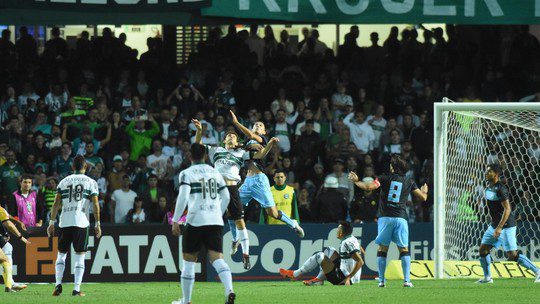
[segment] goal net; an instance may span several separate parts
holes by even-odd
[[[517,220],[517,237],[519,250],[533,261],[540,261],[540,105],[517,103],[493,103],[479,104],[443,103],[436,106],[436,142],[435,237],[435,252],[436,274],[438,278],[459,276],[445,268],[445,261],[478,261],[478,249],[484,232],[491,221],[484,196],[486,166],[491,163],[499,163],[503,170],[503,179],[510,191],[510,201]],[[491,253],[494,261],[506,260],[502,248],[494,248]]]

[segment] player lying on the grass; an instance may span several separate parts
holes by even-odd
[[[26,285],[22,284],[15,284],[13,280],[12,273],[12,257],[7,255],[9,254],[11,255],[12,247],[5,238],[3,233],[0,236],[0,264],[3,268],[3,276],[5,287],[5,292],[13,292],[21,290],[27,287]],[[0,207],[0,222],[2,223],[2,227],[0,229],[3,232],[4,228],[15,236],[20,240],[26,244],[30,243],[19,231],[15,225],[10,221],[14,221],[21,225],[22,230],[26,230],[26,227],[20,222],[10,216],[4,208]],[[10,250],[6,253],[5,250]]]
[[[234,304],[235,296],[233,289],[231,270],[223,258],[222,250],[223,246],[223,215],[227,209],[230,199],[230,195],[222,175],[214,168],[205,164],[206,158],[206,149],[202,144],[194,143],[190,147],[192,165],[179,174],[180,185],[173,218],[172,231],[173,235],[180,236],[180,230],[179,221],[187,205],[188,212],[186,219],[186,227],[183,233],[182,243],[183,263],[181,275],[182,299],[171,303],[176,304],[191,304],[191,296],[195,278],[195,264],[202,246],[207,249],[209,260],[216,271],[224,287],[226,300],[226,304]]]
[[[276,208],[268,178],[264,173],[264,158],[271,149],[273,144],[279,142],[279,139],[274,137],[268,142],[266,138],[266,130],[265,125],[261,122],[256,122],[251,130],[239,123],[238,119],[234,113],[230,111],[233,123],[249,140],[246,145],[249,149],[255,149],[264,151],[261,157],[254,157],[248,164],[248,170],[246,178],[239,190],[241,202],[246,206],[253,200],[257,201],[266,211],[267,215],[283,222],[297,233],[300,238],[304,238],[304,231],[300,226],[297,221],[291,219],[281,211]]]
[[[360,281],[361,273],[361,268],[364,263],[361,254],[363,251],[356,237],[352,236],[353,228],[350,222],[341,221],[337,230],[337,238],[341,240],[340,246],[338,251],[331,247],[325,248],[323,252],[317,252],[307,259],[299,269],[294,271],[292,270],[279,269],[280,274],[284,277],[294,280],[298,278],[302,275],[306,275],[313,270],[319,268],[320,272],[316,278],[302,282],[306,285],[322,285],[325,279],[334,285],[350,285]]]
[[[510,196],[507,186],[501,182],[502,169],[498,164],[491,164],[487,166],[486,179],[488,182],[488,186],[485,190],[485,196],[487,201],[487,205],[491,219],[490,225],[483,235],[479,251],[480,257],[480,261],[484,274],[484,278],[477,281],[477,283],[494,283],[491,274],[490,265],[492,261],[490,254],[492,248],[498,248],[501,244],[509,261],[514,261],[525,268],[535,273],[535,283],[540,283],[540,271],[524,254],[518,254],[517,247],[515,214],[509,200]]]
[[[77,155],[73,160],[72,168],[74,173],[61,180],[57,187],[57,191],[51,213],[51,218],[47,229],[48,237],[51,238],[55,235],[55,225],[57,214],[61,210],[59,218],[59,228],[58,251],[55,267],[55,287],[52,296],[60,296],[62,292],[62,282],[67,254],[73,244],[75,254],[71,256],[72,262],[74,259],[74,288],[72,292],[72,296],[85,296],[85,293],[80,290],[85,269],[85,258],[88,242],[89,228],[90,224],[88,210],[90,204],[92,204],[95,223],[94,231],[97,239],[101,238],[100,215],[100,206],[98,200],[99,189],[96,181],[85,174],[87,167],[86,159],[82,155]]]
[[[353,171],[349,175],[349,179],[357,186],[363,190],[371,191],[381,187],[379,206],[377,214],[378,218],[378,233],[375,243],[379,245],[377,254],[379,278],[379,287],[386,287],[385,272],[387,260],[387,253],[391,242],[395,242],[398,247],[404,276],[404,287],[414,287],[410,280],[410,267],[411,263],[410,254],[408,250],[409,236],[406,206],[409,195],[411,195],[418,201],[424,201],[427,199],[428,189],[426,183],[419,189],[413,180],[405,175],[408,170],[408,163],[398,154],[393,154],[390,161],[390,174],[381,175],[378,180],[369,183],[365,183],[359,180],[358,176]]]
[[[240,170],[244,165],[245,161],[251,158],[250,152],[238,146],[238,136],[233,130],[225,135],[223,142],[224,147],[212,147],[205,144],[210,161],[223,177],[230,194],[230,202],[227,209],[228,222],[232,237],[232,246],[231,255],[235,254],[240,243],[243,251],[243,262],[245,270],[251,268],[249,256],[249,242],[248,231],[244,219],[244,213],[243,206],[240,200],[238,186],[241,181]],[[197,130],[195,138],[196,143],[202,144],[202,123],[195,119],[191,119]],[[262,150],[258,154],[262,155]]]

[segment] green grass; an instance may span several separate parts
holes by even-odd
[[[387,288],[378,288],[375,280],[366,280],[357,285],[349,287],[326,284],[322,286],[305,287],[299,282],[249,282],[235,283],[235,291],[237,295],[237,303],[253,304],[272,303],[312,304],[321,303],[339,304],[344,303],[404,303],[498,303],[535,303],[540,296],[540,284],[534,284],[532,279],[497,279],[494,284],[486,285],[476,285],[473,280],[421,280],[414,282],[416,288],[410,289],[404,289],[399,281],[390,281]],[[44,303],[118,303],[122,304],[133,303],[169,303],[180,296],[181,291],[178,283],[170,282],[162,283],[129,283],[83,284],[83,289],[86,293],[87,297],[74,299],[71,295],[72,284],[64,284],[64,294],[58,298],[51,297],[53,285],[31,285],[24,291],[13,294],[0,293],[0,303],[20,304],[25,303],[39,304]],[[222,285],[218,283],[201,283],[197,282],[194,289],[193,304],[213,303],[224,303],[224,299]]]

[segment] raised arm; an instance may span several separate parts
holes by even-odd
[[[262,150],[257,152],[253,155],[253,159],[261,159],[265,157],[271,150],[274,144],[275,143],[279,142],[279,139],[277,137],[273,137],[269,142]]]
[[[417,201],[423,202],[427,200],[428,194],[428,188],[427,184],[424,184],[420,189],[416,189],[412,191],[413,196],[417,199]]]
[[[349,180],[350,180],[357,186],[361,189],[366,191],[370,191],[378,189],[380,187],[380,183],[376,180],[370,183],[365,183],[359,180],[359,178],[355,172],[350,172],[349,175]]]
[[[196,128],[195,143],[202,144],[202,126],[200,122],[196,119],[192,119],[191,121],[195,126]]]
[[[343,123],[348,126],[352,125],[352,122],[351,121],[355,113],[353,112],[350,113],[344,118]]]
[[[261,137],[250,130],[246,127],[241,124],[238,120],[235,114],[231,110],[229,111],[231,115],[232,121],[235,127],[236,127],[246,136],[250,139],[256,140],[257,142],[262,143],[262,141],[263,141]]]

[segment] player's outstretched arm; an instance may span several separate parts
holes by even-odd
[[[9,220],[13,222],[17,225],[19,225],[22,230],[26,231],[27,229],[24,223],[19,220],[16,218],[10,215]]]
[[[2,223],[5,229],[14,235],[18,239],[22,241],[23,243],[30,244],[30,240],[29,242],[26,238],[24,238],[22,234],[17,228],[10,220],[7,220],[3,222]]]
[[[256,152],[253,156],[254,159],[261,159],[265,157],[271,150],[274,144],[279,142],[279,140],[277,137],[273,137],[265,147],[260,151]]]
[[[427,184],[424,184],[420,189],[416,189],[412,191],[412,193],[414,197],[417,201],[422,202],[426,201],[428,197],[428,188]]]
[[[261,137],[250,130],[246,127],[241,124],[238,120],[234,112],[230,110],[230,112],[229,110],[234,126],[236,127],[246,136],[250,139],[256,140],[257,142],[262,143],[262,141],[263,141]]]
[[[58,212],[61,206],[61,197],[60,193],[57,192],[55,198],[55,199],[51,213],[51,215],[48,228],[47,229],[48,237],[53,237],[54,235],[54,230],[55,230],[54,226]]]
[[[201,122],[196,119],[192,119],[191,121],[195,126],[196,128],[195,143],[202,144],[202,126]]]
[[[380,183],[376,180],[370,183],[365,183],[359,180],[359,179],[358,175],[354,172],[350,172],[348,177],[351,182],[352,182],[361,189],[365,191],[370,191],[378,189],[380,187]]]

